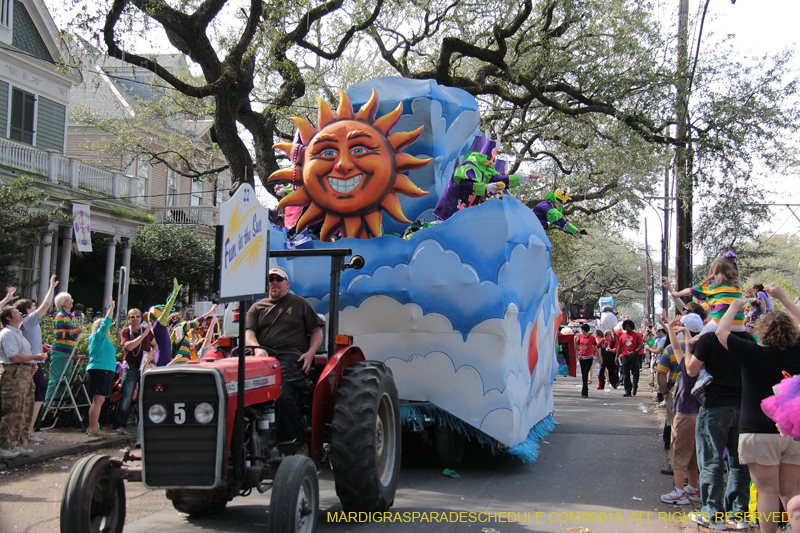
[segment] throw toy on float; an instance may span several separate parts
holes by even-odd
[[[516,187],[522,183],[540,177],[535,175],[507,175],[495,168],[500,138],[493,140],[489,137],[476,136],[462,163],[455,169],[442,194],[433,212],[434,216],[440,220],[447,220],[458,210],[479,205],[502,190]],[[501,171],[505,170],[505,162]]]
[[[575,226],[567,221],[563,215],[563,206],[572,199],[564,189],[560,188],[547,195],[546,199],[538,203],[534,208],[534,212],[542,225],[546,230],[552,225],[570,234],[589,235],[585,229],[580,230]]]

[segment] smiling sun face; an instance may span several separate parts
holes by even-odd
[[[402,114],[402,103],[393,111],[376,120],[378,97],[374,89],[368,102],[355,115],[347,94],[340,90],[340,102],[335,119],[328,104],[318,98],[319,109],[318,130],[301,118],[291,118],[298,128],[302,145],[297,155],[297,145],[282,143],[274,146],[285,151],[290,158],[297,157],[297,165],[302,171],[302,182],[300,187],[280,201],[278,209],[288,206],[309,206],[297,222],[297,232],[308,226],[322,221],[321,241],[328,241],[342,227],[344,236],[365,239],[381,235],[382,211],[386,212],[397,221],[409,224],[401,209],[397,193],[416,198],[429,194],[415,186],[403,172],[424,168],[432,159],[419,159],[399,151],[414,142],[422,132],[422,127],[410,132],[389,134]],[[290,181],[297,170],[289,168],[276,171],[268,180]]]

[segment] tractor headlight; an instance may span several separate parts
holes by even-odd
[[[148,412],[148,416],[151,422],[158,424],[162,422],[166,419],[167,413],[166,409],[163,405],[159,404],[154,404],[149,408]]]
[[[202,424],[206,424],[212,421],[214,416],[214,410],[213,406],[208,403],[200,403],[195,407],[194,414],[196,421]]]

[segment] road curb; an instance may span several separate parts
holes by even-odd
[[[73,445],[42,453],[35,453],[28,456],[20,456],[0,463],[0,470],[6,470],[15,469],[25,466],[41,463],[49,460],[67,456],[91,452],[100,449],[118,446],[125,446],[131,444],[135,441],[135,435],[128,436],[116,436],[113,438],[106,438],[96,441]]]

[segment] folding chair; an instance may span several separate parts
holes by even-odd
[[[91,402],[86,386],[88,379],[86,368],[89,356],[76,354],[78,345],[81,339],[89,335],[84,333],[80,335],[70,355],[66,357],[67,363],[62,371],[57,383],[56,390],[47,404],[43,406],[39,429],[45,430],[54,428],[57,424],[61,415],[74,411],[82,431],[85,431],[84,417],[81,413],[80,408],[89,407]],[[48,416],[53,416],[53,423],[49,426],[42,426]],[[81,394],[85,399],[85,403],[81,403]]]

